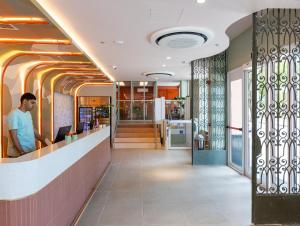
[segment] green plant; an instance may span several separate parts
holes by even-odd
[[[177,96],[179,97],[175,97],[174,100],[185,100],[187,98],[183,97]]]

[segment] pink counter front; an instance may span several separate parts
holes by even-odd
[[[94,188],[103,175],[111,160],[110,137],[110,127],[105,127],[89,133],[80,135],[78,140],[68,143],[64,141],[47,147],[15,159],[0,159],[0,226],[68,226],[72,224]]]

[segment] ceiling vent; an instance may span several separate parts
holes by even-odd
[[[193,48],[202,46],[207,40],[207,36],[201,33],[193,32],[173,32],[175,33],[170,33],[163,35],[159,37],[155,40],[156,44],[161,47],[165,47],[175,49]]]
[[[167,79],[175,75],[174,74],[173,72],[145,72],[147,73],[143,73],[143,75],[149,78],[157,80],[162,79]]]
[[[165,48],[174,49],[180,49],[195,48],[200,47],[208,41],[211,37],[210,32],[204,30],[204,29],[196,27],[174,27],[176,28],[172,28],[161,30],[155,33],[151,36],[151,41],[154,45]]]
[[[11,24],[0,24],[0,29],[5,30],[20,30],[18,28]]]
[[[195,48],[200,47],[206,43],[209,39],[211,36],[209,32],[203,30],[203,29],[192,27],[175,27],[177,28],[173,28],[161,30],[155,33],[151,36],[151,41],[154,45],[165,48],[174,49],[180,49]]]

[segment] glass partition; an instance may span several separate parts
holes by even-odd
[[[144,101],[135,101],[133,102],[132,103],[132,120],[144,120]]]
[[[183,120],[184,118],[184,113],[185,113],[184,109],[185,101],[183,100],[166,100],[165,103],[165,118],[169,120]]]
[[[155,83],[153,82],[147,82],[145,85],[145,100],[153,100],[155,97],[154,93]]]
[[[131,85],[132,83],[133,95],[133,100],[144,100],[145,98],[145,90],[144,83],[142,82],[132,82]]]
[[[120,120],[153,120],[154,101],[153,100],[155,96],[154,94],[155,86],[155,82],[148,81],[146,82],[130,81],[132,82],[117,82],[118,86],[117,91],[117,95],[119,110],[119,116]]]
[[[129,101],[117,101],[119,102],[118,106],[119,104],[119,119],[122,120],[130,120],[131,118],[131,102]]]
[[[151,102],[150,100],[146,100],[145,103],[145,120],[152,120],[154,116],[153,113],[154,115],[154,103],[151,99]]]
[[[119,89],[118,96],[117,96],[119,100],[131,100],[131,82],[119,82]]]

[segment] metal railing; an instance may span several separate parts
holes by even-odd
[[[153,121],[154,136],[155,142],[155,149],[159,148],[157,147],[159,146],[157,146],[159,142],[161,144],[161,135],[162,137],[161,128],[161,124],[159,123],[157,123]],[[159,141],[158,143],[157,140],[159,137]]]
[[[153,120],[154,116],[153,112],[154,106],[154,101],[152,100],[117,100],[118,106],[119,121],[120,120],[141,120],[146,121]]]

